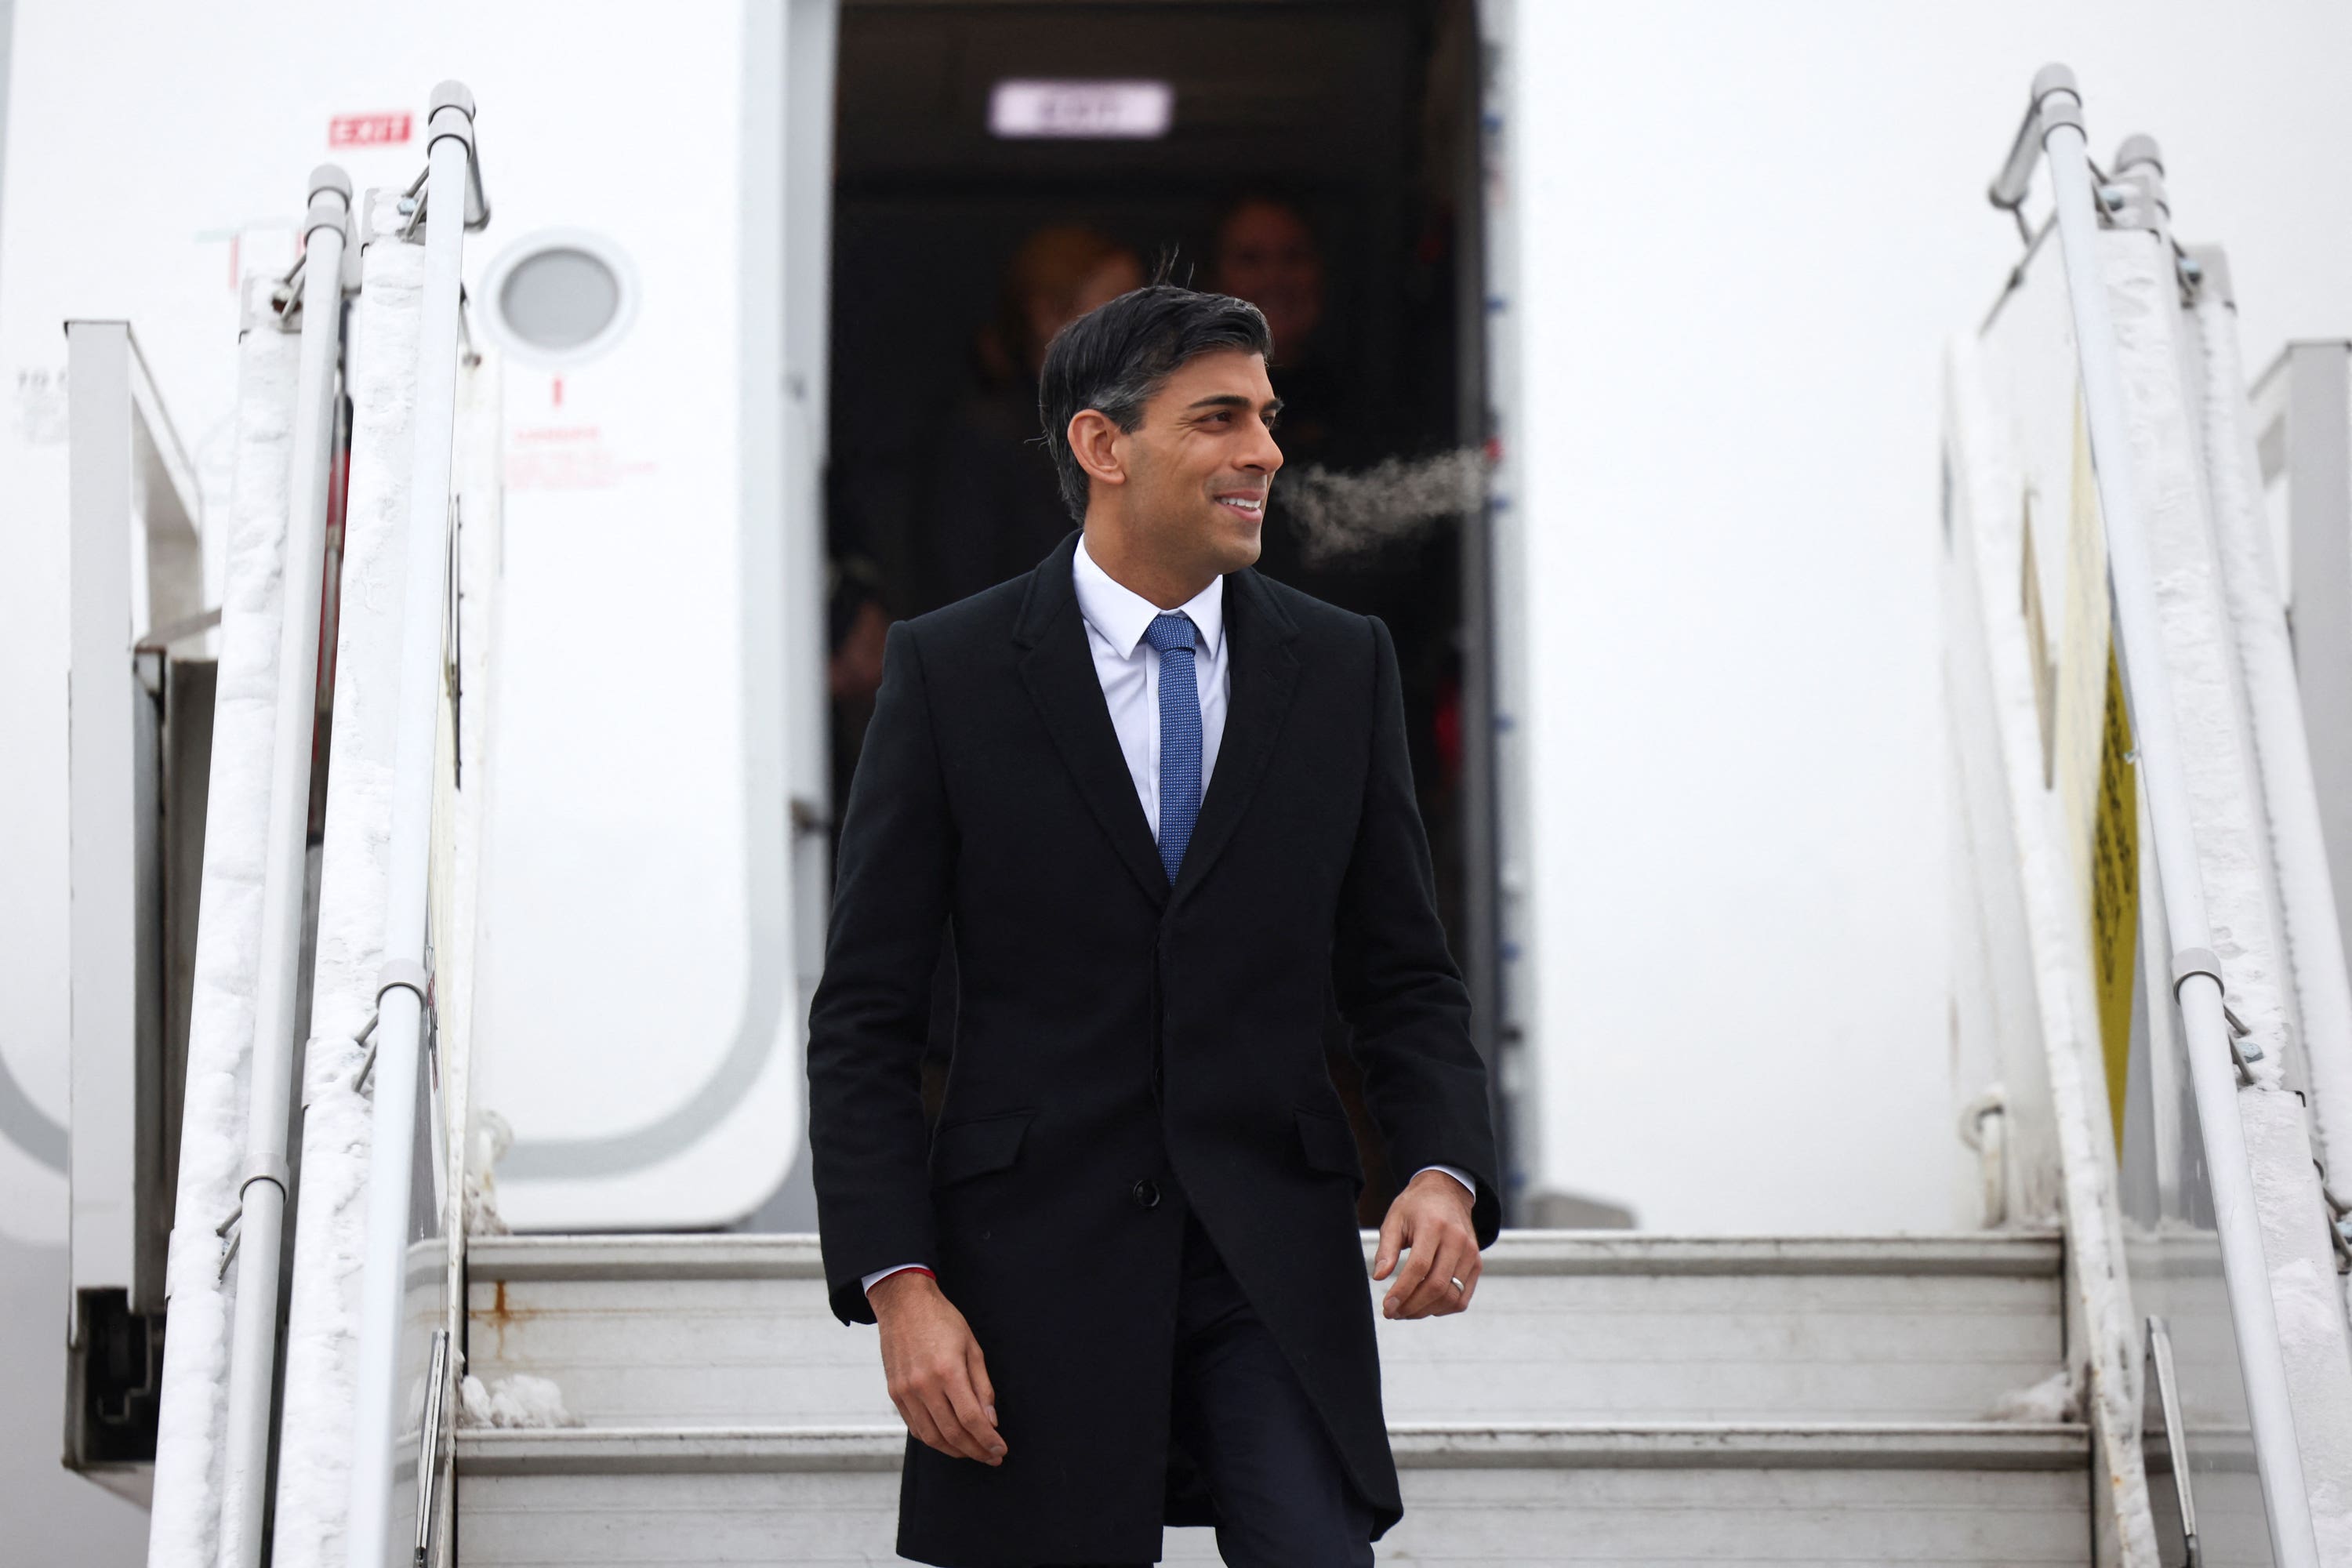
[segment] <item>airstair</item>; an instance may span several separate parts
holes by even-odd
[[[1981,1169],[1980,1230],[1907,1237],[1710,1238],[1542,1230],[1506,1232],[1469,1315],[1378,1328],[1407,1516],[1381,1549],[1391,1563],[2352,1563],[2352,1342],[2344,1291],[2352,1083],[2352,995],[2264,494],[2293,484],[2292,515],[2352,493],[2344,466],[2301,472],[2263,425],[2309,418],[2249,399],[2222,257],[2177,245],[2154,145],[2131,139],[2107,172],[2091,161],[2072,77],[2045,70],[1993,199],[2017,215],[2024,253],[1984,326],[1954,344],[1947,376],[1944,572],[1956,865],[1955,1111]],[[109,697],[77,710],[77,910],[137,932],[158,921],[155,863],[183,867],[196,852],[154,827],[142,770],[183,747],[210,784],[184,1068],[153,1019],[92,1012],[75,1032],[75,1462],[153,1497],[151,1563],[204,1567],[888,1562],[903,1433],[884,1396],[875,1335],[832,1321],[813,1237],[727,1233],[505,1235],[489,1203],[495,1147],[472,1100],[487,793],[497,774],[498,363],[467,333],[459,279],[465,234],[487,220],[469,94],[444,85],[416,183],[358,197],[331,170],[313,179],[304,266],[252,291],[240,351],[237,498],[214,671],[142,677],[208,625],[159,572],[184,544],[127,331],[76,331],[77,691]],[[77,985],[148,987],[154,956],[130,938],[77,945]],[[176,1187],[116,1173],[153,1129],[178,1085]],[[219,709],[198,748],[157,694],[217,679]],[[143,1482],[136,1420],[156,1343],[169,1342]],[[1177,1531],[1171,1561],[1213,1561],[1206,1531]],[[326,474],[350,472],[334,529]],[[2025,216],[2045,164],[2050,216]]]
[[[2038,1231],[1902,1238],[1698,1240],[1600,1233],[1517,1231],[1491,1249],[1475,1310],[1461,1317],[1380,1325],[1385,1396],[1408,1513],[1382,1547],[1387,1561],[1440,1563],[2092,1563],[2088,1432],[2064,1418],[2061,1241]],[[812,1237],[708,1237],[477,1238],[470,1249],[468,1365],[488,1390],[539,1377],[559,1387],[571,1425],[459,1433],[458,1547],[470,1565],[888,1561],[905,1434],[884,1395],[875,1335],[834,1321]],[[1180,1529],[1167,1536],[1168,1562],[1216,1562],[1209,1531]]]

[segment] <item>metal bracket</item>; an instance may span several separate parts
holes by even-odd
[[[2110,227],[2144,230],[2169,237],[2169,210],[2160,151],[2154,139],[2141,132],[2126,137],[2117,149],[2114,179],[2103,183],[2098,194]]]
[[[268,286],[264,295],[267,309],[263,323],[284,335],[299,335],[302,314],[301,302],[303,277],[308,257],[298,260],[288,273]]]
[[[2218,955],[2205,946],[2179,949],[2173,954],[2173,991],[2177,1001],[2182,984],[2194,974],[2209,974],[2219,987],[2225,984]]]
[[[418,226],[427,219],[429,161],[433,146],[443,139],[457,139],[466,148],[467,172],[464,228],[478,232],[489,220],[489,208],[484,189],[474,127],[477,103],[464,84],[449,79],[434,89],[427,119],[426,149],[428,166],[401,197],[398,210],[407,218],[398,233],[402,241],[414,241]]]
[[[2252,1062],[2262,1059],[2263,1052],[2259,1047],[2249,1047],[2240,1037],[2233,1034],[2231,1042],[2233,1066],[2241,1087],[2252,1087],[2255,1080]]]
[[[215,1235],[223,1239],[223,1249],[215,1281],[224,1281],[229,1268],[238,1253],[241,1243],[245,1193],[257,1182],[268,1182],[278,1187],[283,1200],[290,1195],[291,1172],[283,1157],[267,1154],[249,1158],[237,1187],[238,1204],[215,1229]]]
[[[352,186],[349,176],[338,164],[319,164],[311,173],[307,211],[300,233],[306,248],[289,269],[267,293],[272,312],[271,322],[279,331],[297,331],[302,318],[306,275],[310,258],[309,237],[321,228],[332,229],[342,235],[346,258],[352,249]],[[337,282],[339,298],[352,289],[347,264]]]
[[[303,236],[307,245],[309,235],[322,227],[335,229],[349,241],[353,186],[348,174],[338,164],[327,163],[317,166],[311,173]]]
[[[396,988],[407,988],[417,997],[420,1010],[429,1015],[432,1005],[432,976],[426,966],[406,960],[394,959],[384,961],[379,970],[376,995],[377,1007],[353,1043],[367,1045],[367,1050],[350,1084],[353,1091],[363,1091],[375,1062],[377,1050],[373,1037],[381,1016],[382,999],[386,993]]]
[[[2217,988],[2226,987],[2219,957],[2211,949],[2200,946],[2177,950],[2173,956],[2173,991],[2177,1003],[2182,987],[2191,977],[2201,974],[2211,977]],[[2242,1077],[2248,1082],[2252,1082],[2252,1064],[2265,1058],[2263,1047],[2250,1040],[2251,1031],[2229,1006],[2225,997],[2221,1006],[2230,1030],[2233,1060]]]
[[[358,1068],[354,1072],[350,1086],[354,1092],[363,1092],[367,1079],[372,1073],[376,1056],[376,1047],[373,1037],[380,1017],[380,1012],[371,1016],[360,1033],[353,1040],[353,1045],[365,1045],[367,1048]]]
[[[2064,65],[2052,64],[2036,73],[2030,93],[2028,106],[2004,164],[1988,187],[1988,198],[1994,206],[2011,212],[2018,220],[2021,234],[2025,229],[2021,207],[2050,132],[2063,124],[2083,129],[2079,89],[2073,73]]]
[[[2201,1568],[2201,1551],[2195,1517],[2189,1458],[2171,1343],[2164,1319],[2152,1315],[2146,1320],[2147,1343],[2144,1368],[2153,1368],[2161,1413],[2169,1469],[2173,1479],[2185,1551],[2185,1568]]]
[[[215,1228],[215,1236],[222,1239],[222,1253],[216,1272],[216,1282],[225,1281],[227,1271],[237,1254],[241,1241],[241,1227],[239,1224],[243,1212],[241,1203]]]
[[[2233,1061],[2247,1083],[2252,1082],[2252,1063],[2264,1058],[2264,1049],[2251,1040],[2252,1030],[2230,1007],[2225,998],[2222,1003],[2222,1009],[2229,1032]]]
[[[268,1182],[278,1186],[282,1195],[290,1195],[290,1172],[287,1162],[280,1156],[265,1154],[248,1161],[238,1188],[241,1208],[244,1193],[257,1182]]]
[[[413,1562],[414,1568],[428,1568],[436,1492],[439,1433],[443,1418],[450,1343],[448,1330],[435,1331],[420,1432],[416,1470],[418,1498]]]
[[[2083,131],[2082,106],[2077,80],[2069,68],[2053,62],[2038,71],[2030,89],[2037,153],[2052,130],[2063,125]]]
[[[408,960],[388,959],[383,962],[379,970],[376,999],[379,1011],[383,995],[393,988],[406,987],[416,996],[421,1009],[432,1005],[431,974],[424,965]]]
[[[396,237],[405,243],[415,243],[415,232],[423,219],[425,204],[425,193],[429,176],[429,168],[422,171],[396,200],[395,210],[406,219],[397,232]]]
[[[1958,1133],[1964,1143],[1979,1154],[1982,1190],[1983,1226],[1992,1229],[2005,1223],[2008,1216],[2007,1168],[2007,1108],[2004,1089],[1996,1084],[1970,1101],[1960,1112]]]
[[[2224,251],[2218,246],[2190,247],[2177,261],[2178,268],[2200,299],[2213,299],[2234,310],[2236,304],[2233,278]]]
[[[240,302],[239,336],[257,330],[277,330],[278,322],[275,291],[279,282],[257,273],[247,275],[242,279]]]

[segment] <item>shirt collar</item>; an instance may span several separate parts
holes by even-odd
[[[1073,560],[1073,584],[1084,620],[1124,658],[1131,658],[1152,621],[1162,613],[1158,606],[1112,578],[1092,556],[1083,533]],[[1221,637],[1224,577],[1220,575],[1176,612],[1187,616],[1195,625],[1201,653],[1213,658]]]

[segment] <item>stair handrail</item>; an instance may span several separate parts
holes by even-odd
[[[2047,161],[2076,344],[2084,415],[2105,534],[2108,584],[2118,658],[2138,753],[2138,768],[2195,1101],[2206,1146],[2216,1231],[2273,1558],[2284,1568],[2318,1568],[2319,1560],[2238,1106],[2235,1057],[2199,865],[2168,671],[2161,657],[2162,634],[2147,527],[2136,488],[2116,339],[2098,262],[2098,178],[2089,155],[2076,78],[2062,64],[2037,72],[2017,141],[1989,194],[1996,205],[2019,210],[2038,156]]]
[[[443,681],[454,442],[460,346],[463,244],[466,231],[486,220],[474,141],[475,101],[464,85],[451,81],[436,88],[427,121],[427,171],[412,195],[409,230],[423,220],[425,235],[401,619],[400,673],[373,1079],[373,1127],[346,1542],[352,1568],[379,1568],[390,1552],[401,1327],[419,1065],[429,979],[426,939],[437,717]]]
[[[280,1322],[278,1308],[284,1222],[292,1180],[287,1157],[296,1090],[298,994],[304,931],[306,844],[312,766],[326,541],[342,331],[343,256],[350,236],[352,184],[340,167],[324,163],[310,174],[299,287],[280,313],[300,318],[274,723],[257,984],[244,1155],[229,1236],[238,1268],[231,1328],[220,1505],[220,1562],[227,1568],[257,1568],[261,1561]]]
[[[2310,1089],[2312,1130],[2334,1241],[2340,1252],[2352,1247],[2352,1215],[2344,1173],[2352,1164],[2352,978],[2327,847],[2321,795],[2299,688],[2291,621],[2269,542],[2256,437],[2242,392],[2246,384],[2234,324],[2237,308],[2227,257],[2216,247],[2190,247],[2186,263],[2199,269],[2194,310],[2204,320],[2206,395],[2216,556],[2245,683],[2245,705],[2267,822],[2275,844],[2276,896],[2300,1018],[2303,1071]]]

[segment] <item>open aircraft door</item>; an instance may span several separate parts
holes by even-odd
[[[361,188],[405,186],[423,151],[419,84],[460,75],[478,92],[498,221],[466,258],[467,329],[503,351],[505,535],[494,793],[486,845],[478,1105],[504,1118],[514,1142],[497,1171],[503,1217],[517,1228],[693,1227],[740,1221],[775,1197],[804,1146],[801,1037],[820,958],[828,874],[820,455],[823,451],[835,0],[646,10],[612,1],[479,9],[436,0],[403,12],[323,16],[289,5],[221,15],[27,0],[14,8],[0,363],[18,406],[0,436],[0,505],[27,524],[0,553],[0,662],[21,672],[0,697],[15,754],[0,854],[16,936],[0,967],[15,1016],[0,1054],[0,1166],[24,1240],[62,1240],[68,996],[65,647],[65,321],[131,321],[209,501],[226,502],[240,277],[290,260],[302,172],[331,159]],[[145,202],[91,203],[134,166]],[[206,561],[207,605],[218,602],[218,558]]]

